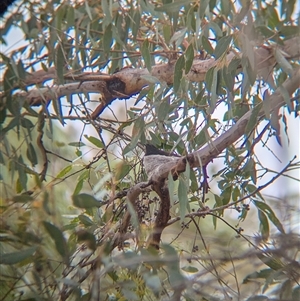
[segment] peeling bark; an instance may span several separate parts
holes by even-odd
[[[15,93],[16,98],[18,96],[24,97],[31,106],[38,106],[53,99],[79,93],[98,93],[102,95],[101,102],[96,110],[92,115],[93,119],[97,118],[108,105],[115,99],[126,99],[140,92],[142,88],[150,84],[146,77],[150,75],[155,77],[160,81],[169,84],[173,84],[175,61],[165,64],[159,64],[152,67],[151,75],[147,69],[125,68],[116,73],[111,75],[100,73],[85,73],[78,75],[74,75],[69,72],[65,75],[65,79],[77,81],[73,83],[67,83],[63,85],[56,85],[39,88],[35,88],[28,92],[24,91]],[[254,50],[255,63],[257,75],[267,81],[273,84],[273,80],[271,76],[273,67],[276,62],[273,52],[274,47],[261,46]],[[230,52],[221,62],[212,58],[205,60],[195,59],[188,74],[185,75],[187,80],[195,82],[202,82],[205,78],[207,71],[211,68],[219,64],[229,64],[234,57],[240,58],[240,54]],[[286,41],[280,48],[286,58],[295,58],[300,56],[300,37],[295,37]],[[49,68],[48,72],[42,71],[38,71],[28,76],[24,81],[24,85],[38,84],[50,79],[55,79],[56,74],[55,69]],[[238,68],[237,72],[242,71]]]

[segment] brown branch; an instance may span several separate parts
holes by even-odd
[[[75,83],[68,83],[64,85],[55,85],[51,87],[36,88],[28,92],[24,91],[15,93],[14,95],[24,97],[30,106],[37,106],[48,102],[53,99],[74,94],[83,93],[98,93],[102,95],[100,105],[92,115],[94,119],[115,99],[120,98],[128,98],[140,92],[143,87],[149,85],[148,75],[155,77],[160,81],[169,84],[173,84],[174,74],[174,70],[176,59],[166,64],[158,64],[152,67],[151,73],[146,69],[125,68],[114,74],[110,75],[98,72],[94,73],[84,73],[79,75],[70,73],[65,74],[65,79],[76,81]],[[233,58],[241,56],[233,51],[220,61],[213,58],[202,60],[195,58],[189,73],[185,75],[187,80],[195,82],[202,82],[205,78],[207,71],[221,62],[228,64]],[[263,46],[253,50],[254,51],[256,71],[259,77],[263,77],[268,82],[274,82],[270,77],[271,71],[276,61],[271,47]],[[28,85],[35,83],[41,83],[48,79],[52,79],[56,74],[55,69],[49,68],[48,71],[39,71],[27,76],[24,83]],[[280,48],[286,58],[299,57],[299,47],[294,46],[299,44],[300,37],[296,37],[289,40],[285,41],[284,45]],[[238,67],[237,74],[242,70]]]
[[[37,145],[39,148],[42,156],[43,162],[43,167],[41,172],[40,173],[40,182],[45,181],[46,177],[46,174],[48,166],[48,160],[45,147],[44,146],[42,138],[43,139],[44,130],[43,132],[44,125],[44,121],[45,119],[43,111],[45,111],[42,109],[39,114],[38,122],[38,126],[37,130],[38,134],[37,139]]]
[[[155,171],[151,177],[153,182],[159,182],[162,180],[167,178],[170,172],[178,174],[185,171],[186,162],[188,162],[191,168],[202,167],[206,165],[224,151],[229,146],[245,134],[245,130],[254,110],[254,108],[242,116],[232,127],[217,138],[211,143],[200,149],[193,152],[185,157],[177,158],[176,164],[166,165],[162,165]],[[275,93],[262,101],[269,102],[270,110],[270,115],[281,107],[285,105],[285,101],[281,93],[280,87],[274,92]],[[292,76],[283,83],[282,87],[287,91],[289,95],[292,95],[299,86],[300,78],[300,68],[297,68],[294,72]],[[266,116],[266,113],[262,107],[258,115],[258,119]]]
[[[131,216],[130,210],[127,207],[127,210],[124,215],[119,228],[118,233],[115,234],[112,240],[111,247],[113,249],[118,246],[120,248],[122,248],[123,243],[126,239],[127,238],[126,233],[130,222]],[[138,216],[137,205],[137,200],[139,195],[143,192],[147,191],[147,187],[148,187],[152,184],[149,182],[141,182],[131,187],[127,192],[127,197],[128,203],[132,205],[132,208]]]
[[[157,214],[152,232],[147,242],[148,247],[154,247],[155,249],[159,249],[159,245],[161,238],[162,233],[167,224],[169,219],[170,219],[170,197],[168,188],[165,184],[165,181],[160,181],[162,182],[157,182],[152,185],[153,190],[157,193],[160,198],[160,204],[159,209]]]

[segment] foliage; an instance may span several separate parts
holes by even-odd
[[[257,149],[258,145],[275,158],[274,139],[281,145],[288,139],[288,120],[299,114],[299,89],[287,91],[285,84],[299,67],[299,54],[290,57],[282,48],[288,40],[300,36],[295,1],[205,1],[166,0],[158,1],[94,1],[34,1],[22,0],[5,16],[0,38],[3,45],[12,32],[21,32],[24,37],[23,46],[10,52],[0,52],[2,74],[0,106],[1,148],[0,156],[1,172],[1,300],[270,300],[299,300],[299,235],[295,229],[299,226],[297,202],[299,195],[293,196],[287,187],[284,200],[275,200],[264,195],[263,190],[276,180],[285,177],[298,181],[290,172],[299,171],[299,162],[292,156],[279,158],[286,164],[281,171],[271,169]],[[214,147],[216,139],[225,139],[226,130],[236,125],[246,114],[250,116],[238,140],[230,143],[218,153],[217,163],[191,168],[187,166],[176,181],[169,173],[165,190],[170,196],[171,207],[158,251],[148,241],[165,197],[138,184],[148,181],[142,162],[144,144],[149,143],[184,157],[208,145]],[[126,94],[127,84],[111,76],[129,68],[134,71],[144,70],[141,78],[149,83],[136,92]],[[87,90],[82,76],[109,76],[106,82],[108,92],[99,96],[93,88]],[[172,66],[173,77],[163,80],[153,73],[162,66]],[[268,49],[268,66],[257,66],[257,50]],[[284,100],[283,108],[276,108],[270,100],[279,90]],[[216,62],[200,74],[195,71],[197,61]],[[129,201],[134,189],[140,189],[136,204]],[[79,77],[74,93],[65,90]],[[96,118],[91,118],[101,102],[105,104]],[[38,91],[34,99],[29,95],[32,90]],[[229,53],[234,53],[234,58],[228,59]],[[34,102],[41,97],[42,103]]]

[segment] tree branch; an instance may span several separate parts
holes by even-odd
[[[79,93],[98,93],[102,95],[100,104],[92,116],[93,119],[97,118],[108,105],[116,98],[123,99],[127,99],[141,91],[142,88],[150,84],[147,77],[150,75],[157,78],[160,81],[169,84],[173,84],[174,74],[174,69],[176,61],[171,61],[166,64],[158,64],[152,67],[151,73],[146,69],[125,68],[114,74],[110,75],[102,73],[85,73],[78,75],[69,72],[65,75],[65,79],[76,81],[75,83],[68,83],[64,85],[55,85],[51,87],[35,88],[28,92],[24,91],[15,93],[15,97],[24,97],[30,106],[38,106],[53,99]],[[261,46],[254,50],[255,64],[258,76],[263,78],[268,81],[272,69],[276,61],[273,54],[272,47]],[[208,70],[221,62],[212,58],[202,60],[195,58],[188,74],[185,75],[187,80],[195,82],[202,82]],[[294,58],[300,56],[300,51],[298,46],[300,43],[300,37],[295,37],[284,42],[284,45],[280,48],[286,58]],[[53,68],[49,68],[49,72],[38,71],[30,75],[30,73],[24,81],[25,85],[37,84],[55,77],[56,73]],[[223,61],[227,64],[235,57],[241,56],[234,52],[230,52]],[[242,70],[238,66],[237,73]]]

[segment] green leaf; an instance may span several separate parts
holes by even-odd
[[[73,6],[69,5],[67,10],[67,14],[66,18],[67,22],[67,27],[69,28],[74,26],[75,16],[75,11]]]
[[[104,52],[107,53],[111,50],[111,46],[113,41],[112,38],[112,24],[110,23],[105,29],[103,37],[103,44]]]
[[[98,208],[102,206],[102,202],[98,201],[91,195],[84,193],[75,195],[72,196],[73,204],[73,205],[79,208],[87,209],[90,208],[98,207]]]
[[[68,264],[69,260],[68,247],[66,241],[62,232],[59,228],[52,224],[46,221],[43,221],[43,224],[46,230],[51,237],[54,241],[55,243],[56,249],[60,255],[61,255],[64,260],[64,262]]]
[[[22,60],[19,60],[17,66],[18,75],[20,79],[25,79],[26,75],[26,72],[23,65]]]
[[[232,186],[229,186],[224,189],[226,190],[223,190],[221,194],[222,200],[222,205],[227,205],[229,202],[231,198],[232,190]]]
[[[186,267],[182,267],[182,270],[188,273],[197,273],[199,271],[196,267],[192,266],[184,266]]]
[[[261,261],[272,269],[276,271],[281,270],[284,266],[282,262],[278,259],[270,255],[271,256],[266,256],[265,254],[259,253],[258,252],[257,256]]]
[[[158,120],[164,122],[166,118],[168,118],[169,117],[170,105],[169,97],[168,97],[164,99],[163,99],[157,108],[157,116]]]
[[[286,73],[291,77],[293,73],[293,68],[289,62],[284,56],[279,48],[275,48],[274,52],[275,54],[275,58],[280,67],[282,68],[285,73]]]
[[[174,204],[174,192],[175,182],[171,173],[171,171],[168,175],[168,188],[170,196],[170,201],[172,207]]]
[[[181,29],[181,30],[174,33],[170,40],[170,44],[171,43],[175,42],[176,46],[179,46],[182,42],[186,34],[187,30],[187,28],[185,28]]]
[[[1,256],[1,264],[11,265],[14,264],[18,263],[32,256],[35,252],[37,248],[36,246],[20,251],[11,253],[3,254]]]
[[[230,44],[232,40],[232,36],[230,35],[228,36],[222,37],[217,43],[217,45],[214,51],[214,55],[216,60],[217,59],[227,52]]]
[[[30,201],[33,201],[34,199],[33,197],[27,194],[20,194],[22,195],[17,195],[12,198],[13,203],[14,202],[21,203],[26,203]]]
[[[54,98],[52,101],[52,105],[58,119],[63,126],[64,126],[63,114],[61,100],[60,98]]]
[[[260,210],[258,210],[258,215],[260,223],[260,230],[263,240],[267,241],[269,237],[269,225],[268,220],[265,214]]]
[[[176,62],[174,72],[174,81],[173,83],[174,91],[176,94],[179,89],[181,80],[183,75],[183,71],[185,67],[185,59],[184,55],[181,55]]]
[[[60,171],[57,175],[56,178],[61,178],[63,177],[72,170],[72,165],[68,165],[70,166],[67,166]]]
[[[186,62],[185,63],[185,74],[187,74],[190,70],[193,63],[194,57],[194,48],[192,43],[191,42],[187,49],[185,53]]]
[[[257,26],[256,29],[260,34],[267,38],[270,38],[276,36],[276,32],[271,30],[266,26],[262,25],[264,26]]]
[[[145,63],[146,67],[147,68],[150,73],[151,71],[151,67],[152,69],[151,63],[151,59],[149,47],[149,41],[146,39],[143,43],[141,49],[141,53]]]
[[[64,51],[62,46],[59,42],[56,48],[56,58],[55,62],[56,72],[59,85],[64,83],[64,68],[65,64]]]
[[[200,20],[203,20],[205,15],[205,12],[209,3],[209,0],[202,0],[201,2],[200,0],[199,14]]]
[[[104,147],[103,143],[97,138],[92,136],[84,135],[85,138],[90,142],[96,146],[96,147],[101,148],[103,149]]]
[[[81,147],[86,145],[82,142],[80,141],[78,142],[72,142],[67,145],[69,145],[75,147]]]
[[[280,92],[284,99],[284,100],[288,107],[289,112],[292,112],[293,110],[293,104],[291,100],[290,96],[286,88],[282,86],[279,86],[279,88]],[[273,112],[272,116],[274,114]]]
[[[29,142],[28,146],[26,154],[27,154],[27,158],[28,158],[32,165],[33,166],[37,165],[38,162],[36,153],[34,148],[31,142],[30,144]]]
[[[132,167],[132,166],[125,161],[123,161],[117,166],[115,176],[115,180],[118,181],[124,178],[130,171]]]
[[[207,37],[206,38],[203,34],[201,41],[202,41],[202,43],[204,50],[208,52],[208,54],[212,55],[214,51],[214,50],[210,42]]]
[[[218,75],[218,71],[217,68],[213,68],[209,70],[213,70],[211,81],[211,86],[210,91],[211,89],[211,94],[209,100],[209,112],[211,115],[214,111],[216,106],[218,94],[217,96]]]
[[[278,218],[276,216],[272,209],[265,203],[258,201],[253,201],[256,207],[263,211],[265,213],[266,213],[269,219],[274,225],[281,233],[285,233],[284,229]]]
[[[88,15],[90,20],[93,20],[92,14],[90,9],[88,1],[85,1],[85,9]]]
[[[26,167],[23,160],[22,155],[20,155],[18,159],[18,163],[17,167],[19,176],[19,181],[22,188],[22,189],[26,190],[27,188],[27,180]]]
[[[125,147],[123,151],[123,155],[124,155],[130,151],[134,148],[135,148],[140,138],[144,132],[145,128],[145,122],[143,117],[139,117],[134,123],[133,125],[131,142]]]
[[[245,130],[245,134],[249,134],[257,125],[257,123],[258,117],[263,105],[263,103],[261,102],[252,109],[251,114],[251,115],[248,122]]]
[[[83,184],[84,180],[81,179],[80,181],[79,179],[76,185],[75,189],[73,193],[73,195],[75,195],[79,194],[79,193],[82,189],[83,188]]]
[[[78,218],[80,222],[86,226],[92,226],[96,224],[88,217],[89,216],[84,215],[79,215]]]
[[[20,125],[25,128],[33,128],[34,126],[34,125],[31,121],[31,120],[25,118],[21,118],[20,121]]]
[[[252,279],[268,279],[273,273],[274,275],[274,270],[267,268],[269,269],[263,269],[258,272],[255,272],[248,275],[243,279],[243,284],[247,284],[250,280],[250,282],[254,280]]]
[[[180,217],[181,222],[183,221],[185,216],[188,203],[188,192],[186,184],[186,181],[182,178],[180,176],[179,180],[178,191],[179,207]]]

